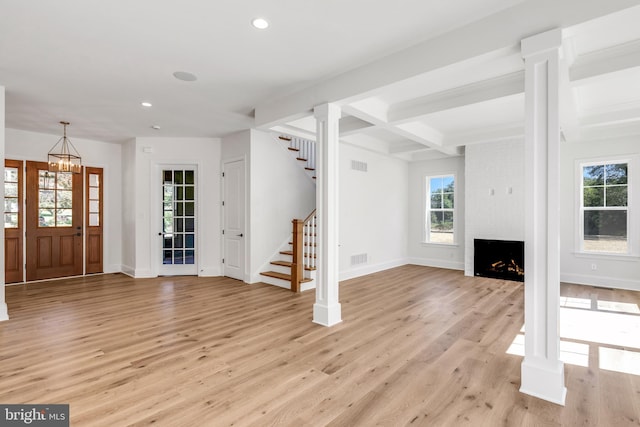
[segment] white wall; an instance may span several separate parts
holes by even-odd
[[[104,272],[119,272],[122,268],[122,199],[121,195],[122,183],[121,154],[121,145],[117,144],[85,139],[73,138],[72,128],[69,128],[70,139],[82,157],[82,163],[87,166],[98,167],[104,169],[104,242]],[[5,157],[9,159],[39,161],[47,161],[47,153],[62,135],[45,134],[6,128],[6,142]]]
[[[269,269],[269,263],[278,252],[283,244],[291,237],[293,218],[303,219],[315,209],[315,185],[298,162],[287,150],[287,145],[270,133],[251,129],[250,188],[250,259],[249,263],[250,283],[261,281],[260,273]]]
[[[408,174],[409,168],[407,162],[385,156],[341,142],[340,146],[339,207],[340,215],[339,234],[340,238],[339,259],[340,281],[408,263],[407,252],[408,218]],[[367,162],[367,172],[351,169],[351,161]],[[367,262],[362,264],[352,265],[351,256],[367,254]]]
[[[465,151],[465,178],[466,182],[465,197],[466,214],[465,219],[465,275],[473,276],[474,238],[524,241],[524,142],[506,141],[469,145]]]
[[[135,183],[136,175],[135,171],[136,157],[136,140],[132,139],[122,143],[122,159],[121,163],[122,169],[122,222],[123,236],[136,236],[136,188]],[[122,272],[135,278],[135,268],[136,262],[135,253],[136,243],[134,238],[122,239]]]
[[[640,156],[640,145],[637,137],[613,140],[570,143],[562,143],[561,149],[561,280],[566,282],[636,290],[640,290],[640,262],[638,246],[640,242],[637,235],[631,236],[635,249],[635,256],[612,256],[577,253],[576,243],[578,230],[578,216],[579,200],[577,196],[581,188],[577,176],[577,162],[610,158],[633,156]],[[636,170],[630,166],[629,175],[631,181],[629,199],[635,209],[629,221],[632,227],[640,227],[640,169],[640,164],[636,163]],[[592,265],[597,268],[592,271]]]
[[[409,214],[408,249],[410,260],[412,264],[460,270],[464,270],[465,238],[465,158],[461,156],[443,159],[414,162],[409,164]],[[425,221],[426,185],[425,177],[446,174],[454,174],[456,179],[455,186],[455,197],[454,202],[456,210],[455,227],[455,245],[424,243]]]
[[[153,194],[159,194],[160,189],[155,187],[160,182],[159,173],[162,165],[196,165],[198,171],[197,180],[197,202],[198,251],[198,274],[202,276],[218,276],[221,271],[221,240],[220,235],[221,213],[220,209],[221,197],[220,175],[221,171],[221,141],[217,138],[135,138],[135,229],[131,230],[130,224],[126,231],[134,233],[135,238],[134,273],[135,277],[156,277],[161,256],[158,236],[161,211],[159,205],[154,204],[156,198]]]

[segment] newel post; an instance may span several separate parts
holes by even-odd
[[[299,286],[303,278],[303,233],[304,221],[299,219],[293,219],[292,223],[293,225],[293,251],[291,271],[291,291],[295,292],[299,292]]]

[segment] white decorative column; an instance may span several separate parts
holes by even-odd
[[[317,240],[316,301],[313,308],[313,322],[325,326],[331,326],[341,322],[341,306],[338,299],[339,279],[339,259],[338,255],[339,219],[339,123],[341,112],[339,107],[333,104],[326,104],[315,107],[314,114],[317,122],[316,145],[316,190]]]
[[[8,315],[8,311],[5,298],[5,263],[4,244],[0,246],[0,321],[9,319]],[[4,176],[5,143],[5,88],[0,85],[0,153],[1,151],[3,161],[0,165],[0,176]],[[0,193],[0,206],[4,206],[4,191]],[[4,242],[4,229],[3,226],[0,230],[0,241]]]
[[[525,219],[525,355],[521,368],[521,392],[564,406],[566,391],[564,383],[564,364],[559,358],[559,302],[560,298],[559,245],[559,171],[560,167],[559,88],[559,64],[562,33],[559,28],[522,40],[521,47],[525,65]]]

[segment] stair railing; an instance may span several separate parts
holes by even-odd
[[[291,271],[291,290],[294,292],[300,292],[300,284],[304,277],[304,269],[316,269],[316,209],[304,220],[296,219],[292,220],[293,226],[293,253]]]

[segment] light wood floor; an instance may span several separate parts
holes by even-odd
[[[230,279],[182,277],[135,280],[118,274],[6,287],[11,320],[0,323],[0,403],[70,403],[72,426],[160,425],[165,426],[326,426],[623,426],[640,425],[640,377],[598,368],[598,343],[581,341],[589,346],[589,368],[565,364],[568,393],[565,408],[519,393],[521,357],[505,353],[523,325],[523,284],[513,282],[464,277],[461,272],[414,266],[405,266],[341,283],[342,323],[329,329],[311,323],[313,291],[297,295],[269,285],[246,285]],[[562,286],[564,295],[640,304],[638,292],[614,291],[590,287]]]

